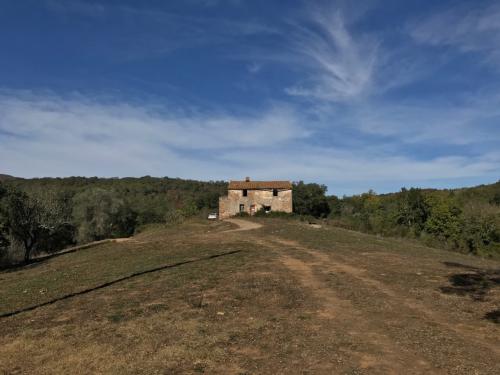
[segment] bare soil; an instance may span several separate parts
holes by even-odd
[[[301,222],[273,219],[248,220],[233,219],[223,222],[195,222],[172,228],[153,228],[128,241],[105,244],[52,258],[28,268],[0,272],[0,328],[0,374],[127,373],[315,374],[500,374],[500,266],[498,262],[426,247],[398,239],[385,239],[326,226],[315,228]]]

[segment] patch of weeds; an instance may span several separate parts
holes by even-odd
[[[107,317],[110,322],[114,323],[118,323],[123,321],[124,319],[125,321],[125,315],[124,315],[120,313],[114,313],[116,314],[108,315]]]
[[[194,368],[193,368],[196,373],[205,373],[205,369],[206,367],[204,363],[200,362],[196,362],[194,365]]]
[[[239,333],[232,332],[234,333],[230,333],[228,338],[228,342],[233,344],[238,342],[240,336]]]
[[[311,316],[309,315],[301,315],[303,314],[297,316],[299,317],[296,317],[300,320],[310,320],[311,318]]]
[[[147,307],[147,311],[150,312],[154,313],[158,313],[160,312],[168,309],[168,307],[166,304],[162,304],[161,303],[157,304],[154,304]]]
[[[297,309],[303,307],[305,298],[304,294],[301,290],[297,289],[290,285],[286,285],[281,287],[280,286],[279,294],[281,298],[281,304],[284,309]]]
[[[187,296],[186,295],[186,300],[189,305],[193,308],[198,309],[200,309],[207,305],[204,300],[204,294],[202,293],[194,293]]]

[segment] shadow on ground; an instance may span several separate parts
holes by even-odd
[[[460,268],[466,272],[462,272],[450,275],[448,279],[451,285],[449,286],[440,287],[441,292],[447,294],[453,294],[461,296],[468,296],[475,301],[480,302],[486,301],[488,293],[493,289],[500,286],[500,269],[483,269],[471,266],[453,262],[443,262],[448,267]],[[500,310],[494,310],[484,315],[484,319],[489,320],[496,324],[500,324]]]
[[[27,269],[31,269],[50,259],[75,252],[79,250],[83,250],[105,244],[115,241],[115,239],[108,239],[100,241],[95,241],[90,243],[61,250],[51,253],[37,256],[33,258],[27,263],[22,263],[7,265],[0,267],[0,273],[4,273],[15,272],[21,270]]]
[[[490,312],[489,312],[484,315],[484,319],[489,320],[496,324],[500,324],[500,310],[494,310]]]
[[[77,292],[67,294],[63,296],[41,303],[16,310],[0,314],[0,319],[16,315],[42,307],[53,304],[57,302],[85,294],[114,285],[114,284],[147,274],[192,263],[208,260],[238,253],[242,250],[234,250],[224,253],[216,254],[196,259],[192,259],[172,264],[169,264],[142,271],[133,273],[129,275],[110,281],[94,287],[85,289]]]

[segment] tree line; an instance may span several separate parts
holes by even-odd
[[[400,192],[388,194],[377,194],[373,191],[358,195],[341,197],[327,196],[325,185],[298,183],[294,185],[294,211],[299,214],[312,216],[326,219],[333,225],[368,233],[417,239],[428,245],[442,247],[452,250],[482,255],[500,255],[500,180],[496,183],[469,188],[446,190],[408,188],[402,188]]]
[[[204,182],[169,178],[155,178],[147,176],[140,178],[85,178],[81,177],[28,179],[11,178],[0,182],[0,265],[19,262],[28,262],[35,254],[55,252],[69,246],[105,239],[130,236],[146,225],[153,223],[179,223],[187,217],[206,214],[218,210],[218,197],[227,193],[227,183],[223,181]],[[478,254],[500,254],[500,181],[494,184],[456,190],[404,189],[397,193],[377,194],[372,191],[359,195],[339,197],[327,194],[327,186],[299,181],[293,184],[293,207],[295,217],[323,218],[333,225],[369,233],[418,239],[429,245]]]
[[[98,240],[130,236],[147,224],[156,223],[170,223],[182,221],[184,218],[218,209],[218,197],[226,192],[227,184],[222,181],[203,182],[168,178],[155,178],[147,176],[140,178],[89,178],[75,177],[67,178],[11,179],[0,181],[0,265],[27,262],[36,254],[56,252],[66,247]]]

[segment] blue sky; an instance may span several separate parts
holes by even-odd
[[[216,0],[150,1],[4,0],[0,12],[0,172],[24,177],[57,176],[165,176],[209,180],[252,178],[302,180],[327,184],[330,194],[356,194],[372,189],[378,192],[398,191],[402,186],[455,187],[494,182],[500,178],[500,2],[490,1],[272,1]]]

